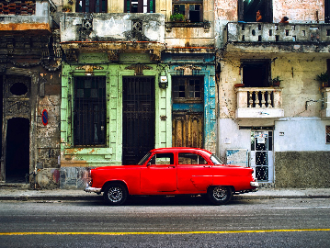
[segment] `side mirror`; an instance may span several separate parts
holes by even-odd
[[[147,167],[151,166],[151,162],[148,162],[147,165]]]

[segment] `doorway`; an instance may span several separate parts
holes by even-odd
[[[254,170],[254,176],[258,182],[265,182],[272,183],[274,178],[273,171],[273,130],[267,130],[261,129],[259,130],[252,130],[251,133],[251,166]]]
[[[150,77],[124,77],[123,80],[123,160],[122,158],[123,164],[129,165],[130,164],[137,164],[148,151],[154,148],[155,144],[155,87],[154,78]]]
[[[6,176],[6,183],[28,183],[29,167],[29,131],[30,127],[29,120],[24,118],[14,118],[8,120],[7,128],[6,145],[6,166],[5,170]]]
[[[172,147],[185,147],[204,148],[204,101],[204,78],[196,76],[192,77],[187,76],[181,77],[173,76],[172,81]]]

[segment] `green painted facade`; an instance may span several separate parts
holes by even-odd
[[[62,69],[61,130],[61,167],[91,167],[120,164],[122,163],[122,142],[123,132],[122,128],[123,104],[122,93],[123,81],[123,77],[128,76],[135,76],[135,70],[124,69],[127,67],[138,63],[150,66],[152,69],[143,70],[143,76],[154,77],[155,83],[155,148],[171,146],[172,133],[171,114],[171,80],[167,65],[156,64],[150,61],[148,54],[121,54],[118,64],[109,62],[106,53],[84,53],[80,55],[77,63],[68,64],[63,62]],[[75,148],[73,142],[74,138],[73,107],[73,85],[75,76],[87,76],[85,71],[81,66],[88,65],[96,66],[99,68],[93,70],[94,76],[106,76],[106,145],[102,147]],[[160,75],[167,75],[168,81],[168,87],[165,89],[161,89],[158,84]]]

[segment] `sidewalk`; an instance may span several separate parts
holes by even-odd
[[[81,190],[66,190],[62,189],[52,190],[29,190],[7,189],[0,189],[0,201],[9,200],[19,200],[23,201],[32,200],[102,200],[101,196],[94,193],[88,193]],[[284,198],[330,198],[330,188],[325,188],[321,189],[260,189],[256,192],[237,195],[236,194],[234,199],[261,199]]]

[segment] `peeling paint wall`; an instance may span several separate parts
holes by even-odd
[[[287,16],[289,18],[289,22],[296,23],[316,23],[318,20],[320,23],[324,22],[324,0],[303,1],[289,0],[281,1],[273,0],[274,18],[274,22],[279,22],[283,16]]]
[[[60,13],[61,33],[61,42],[77,41],[81,41],[81,33],[83,29],[86,33],[88,30],[88,38],[92,41],[129,41],[138,40],[164,42],[164,15],[158,14],[147,14],[139,13],[135,14],[123,13],[93,13],[92,17],[86,19],[86,15],[82,13]],[[141,37],[134,37],[141,33]],[[137,24],[136,22],[141,22]]]
[[[320,112],[323,99],[320,83],[315,80],[316,76],[327,71],[327,66],[329,43],[327,33],[320,31],[328,28],[324,22],[324,1],[273,1],[273,22],[278,23],[283,16],[288,16],[291,25],[275,28],[276,24],[261,23],[252,24],[236,23],[238,19],[238,8],[237,1],[215,1],[216,47],[220,49],[218,59],[221,69],[219,76],[219,120],[218,153],[221,158],[226,160],[226,149],[246,149],[251,153],[251,129],[256,128],[272,127],[274,131],[273,160],[275,171],[275,183],[271,187],[329,187],[329,173],[326,167],[329,163],[329,145],[325,143],[325,126],[330,124],[329,118],[321,118]],[[280,85],[281,89],[280,99],[284,117],[278,118],[257,117],[249,118],[237,118],[237,96],[234,85],[243,83],[243,70],[241,66],[241,60],[266,60],[271,60],[270,73],[272,78],[279,76],[282,81]],[[226,37],[227,33],[226,26],[228,22],[233,22],[234,29],[228,30],[228,33],[236,35],[235,42],[230,36]],[[281,33],[276,33],[280,37],[273,37],[274,32],[279,32],[281,28],[289,30]],[[246,109],[251,100],[247,94]],[[300,37],[301,33],[304,28],[306,37]],[[242,30],[236,27],[245,25]],[[275,44],[278,40],[282,44]],[[310,182],[318,179],[318,182]]]

